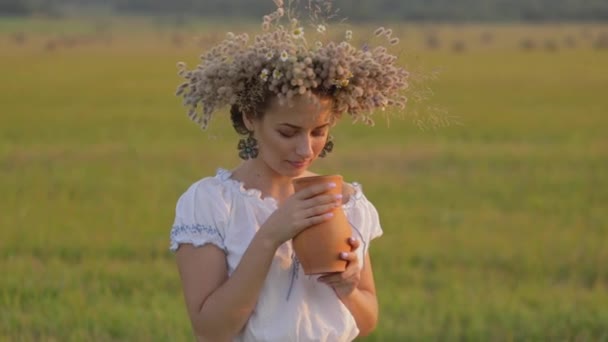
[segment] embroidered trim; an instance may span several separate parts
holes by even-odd
[[[243,183],[237,180],[232,178],[232,171],[222,168],[217,168],[216,173],[216,178],[224,183],[234,187],[242,194],[248,196],[254,197],[259,199],[263,201],[267,201],[277,207],[276,199],[269,197],[263,197],[262,192],[258,189],[252,188],[246,189]],[[361,184],[357,182],[350,183],[354,190],[354,194],[350,196],[348,202],[342,205],[344,209],[348,209],[354,206],[356,202],[362,198],[363,196]]]
[[[242,182],[232,178],[232,172],[226,169],[222,168],[218,168],[216,172],[216,178],[225,183],[236,188],[241,194],[252,197],[260,199],[261,201],[270,203],[275,206],[277,206],[277,201],[273,198],[268,196],[263,198],[262,193],[259,189],[251,188],[247,190]]]
[[[174,225],[171,230],[170,236],[171,240],[171,245],[170,250],[175,251],[180,243],[192,243],[195,247],[199,247],[207,243],[211,243],[226,251],[226,248],[224,244],[224,238],[217,228],[208,225],[196,224],[191,225]]]

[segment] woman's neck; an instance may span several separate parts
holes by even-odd
[[[272,169],[266,165],[263,161],[254,159],[245,161],[235,169],[232,175],[233,178],[243,183],[243,184],[246,189],[257,189],[261,192],[263,197],[271,197],[277,200],[278,203],[282,203],[287,198],[293,194],[292,177],[284,176],[277,173]]]

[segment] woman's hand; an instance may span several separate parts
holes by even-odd
[[[291,239],[303,230],[309,227],[320,223],[329,219],[334,215],[330,211],[342,204],[342,195],[323,194],[336,186],[334,182],[333,183],[319,184],[304,189],[294,194],[284,201],[275,212],[274,211],[260,229],[260,232],[265,234],[278,246]]]
[[[322,282],[332,287],[340,299],[341,298],[346,297],[356,289],[361,278],[361,268],[356,251],[360,244],[359,240],[352,237],[348,241],[351,246],[351,252],[342,252],[340,257],[348,262],[345,271],[338,273],[334,273],[322,276],[318,278],[318,281]]]

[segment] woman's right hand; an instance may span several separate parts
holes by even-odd
[[[259,229],[278,246],[291,239],[303,230],[309,227],[325,221],[333,217],[332,209],[339,207],[342,203],[342,195],[324,193],[336,186],[335,183],[325,183],[312,186],[295,193],[282,203],[277,210],[273,213]]]

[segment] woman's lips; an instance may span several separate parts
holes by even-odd
[[[288,161],[293,167],[299,169],[304,167],[309,163],[306,161],[302,161],[296,162],[292,161]]]

